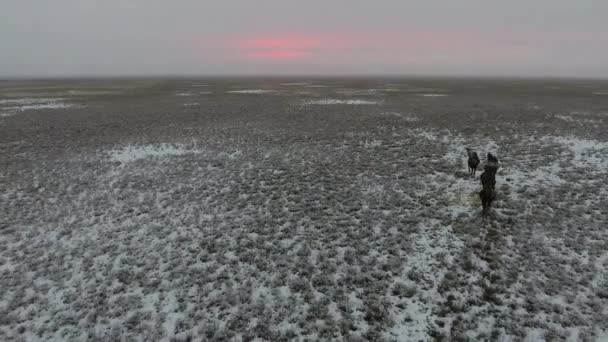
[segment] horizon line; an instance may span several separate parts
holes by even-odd
[[[227,79],[231,78],[242,79],[264,78],[271,79],[309,78],[314,79],[371,79],[375,78],[394,79],[430,79],[481,80],[573,80],[608,81],[608,76],[600,76],[596,77],[588,76],[576,76],[568,75],[564,76],[554,75],[487,75],[447,74],[443,75],[437,74],[373,74],[371,73],[333,74],[249,74],[245,73],[241,74],[149,74],[145,75],[127,74],[122,75],[112,74],[50,75],[0,75],[0,81],[17,81],[22,80],[26,81],[45,80],[136,80],[163,79],[169,80],[192,79]]]

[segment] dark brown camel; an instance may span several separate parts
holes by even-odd
[[[496,174],[499,166],[498,163],[498,159],[490,153],[488,153],[487,158],[487,162],[484,167],[484,172],[481,174],[480,179],[482,185],[482,189],[479,193],[480,199],[482,203],[482,213],[483,215],[487,214],[493,202],[496,198],[496,193],[495,189],[496,181]]]
[[[474,177],[478,166],[480,164],[480,160],[478,154],[470,148],[466,148],[467,153],[468,157],[468,170],[470,175]]]

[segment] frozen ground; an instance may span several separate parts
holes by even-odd
[[[230,91],[227,93],[242,94],[264,94],[275,93],[276,91],[277,90],[259,89],[246,89],[242,90],[236,90]]]
[[[365,80],[258,81],[250,80],[114,81],[110,83],[0,83],[0,108],[70,102],[71,108],[26,108],[17,115],[0,117],[0,310],[0,341],[162,340],[226,340],[551,341],[603,341],[608,337],[608,168],[607,103],[575,83],[545,84],[539,81],[419,80],[396,82]],[[490,216],[480,217],[479,179],[467,176],[464,147],[497,153],[502,162],[497,177],[498,197]],[[419,95],[439,88],[451,95],[441,100]],[[80,86],[87,91],[66,99],[61,95]],[[359,100],[355,96],[386,87],[400,91],[380,91]],[[229,94],[237,86],[257,96]],[[199,94],[202,84],[214,94]],[[97,89],[122,89],[112,94]],[[49,85],[56,96],[48,100]]]
[[[0,99],[0,116],[11,116],[24,111],[32,110],[55,109],[69,108],[73,105],[65,102],[66,98],[27,98]]]
[[[312,100],[304,101],[303,105],[360,105],[374,105],[378,102],[369,100],[355,99],[320,99],[318,100]]]
[[[426,94],[420,94],[420,96],[427,97],[442,97],[448,96],[450,95],[446,94],[430,93]]]

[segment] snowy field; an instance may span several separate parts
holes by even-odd
[[[290,340],[389,341],[608,341],[608,99],[599,95],[608,85],[542,81],[438,80],[212,80],[69,82],[0,83],[0,315],[0,341],[285,341]],[[465,147],[497,154],[502,163],[497,176],[497,201],[487,218],[481,216],[479,171],[474,179],[467,174]]]

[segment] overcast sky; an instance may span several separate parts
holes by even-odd
[[[492,76],[567,76],[608,78],[608,0],[511,0],[507,1],[469,0],[448,1],[442,0],[413,1],[409,0],[223,0],[219,1],[193,0],[0,0],[0,77],[97,75],[101,76],[140,75],[215,75],[298,74],[332,75],[356,74]]]

